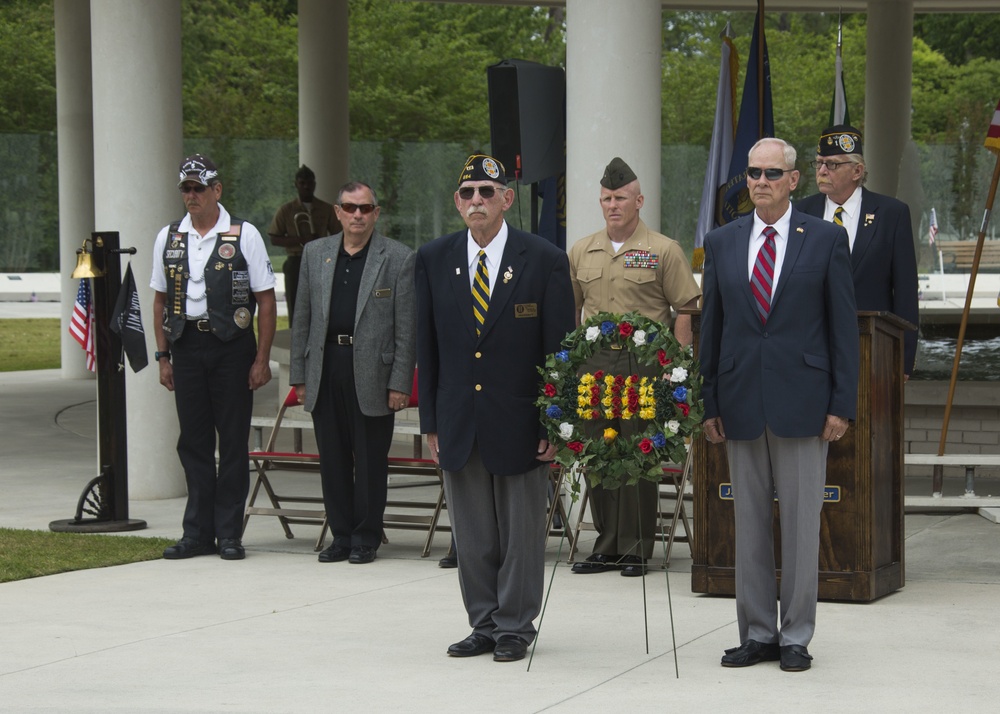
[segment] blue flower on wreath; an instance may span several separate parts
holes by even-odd
[[[556,353],[555,357],[558,361],[563,362],[568,362],[570,358],[569,350],[564,350]]]
[[[678,402],[685,402],[687,395],[687,388],[682,386],[678,386],[672,393],[673,398]]]
[[[616,329],[615,323],[611,321],[604,321],[601,325],[601,331],[604,336],[610,335],[614,333]]]
[[[663,448],[666,446],[667,442],[665,435],[661,432],[657,432],[652,438],[652,442],[655,448]]]
[[[563,413],[562,409],[556,405],[550,405],[546,410],[546,415],[550,418],[557,419],[562,417]]]

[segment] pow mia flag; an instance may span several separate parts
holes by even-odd
[[[125,273],[120,291],[116,301],[110,327],[113,332],[119,335],[122,343],[123,350],[133,371],[137,372],[147,366],[148,360],[144,331],[142,323],[140,306],[134,278],[129,264]]]

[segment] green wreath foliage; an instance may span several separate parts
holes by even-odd
[[[545,364],[539,370],[543,378],[541,395],[537,401],[550,442],[558,447],[555,460],[566,468],[578,467],[585,472],[591,485],[613,489],[637,483],[640,478],[660,482],[663,462],[684,463],[692,440],[699,434],[704,411],[700,396],[701,380],[699,366],[689,350],[682,347],[666,327],[635,312],[622,315],[602,312],[593,316],[562,340],[563,350],[547,356]],[[636,375],[609,375],[582,371],[589,358],[606,349],[627,350],[637,364],[656,368],[654,378],[640,378]],[[633,436],[620,435],[612,424],[624,420],[636,419],[639,427]],[[592,438],[584,428],[585,423],[604,424],[603,437]]]

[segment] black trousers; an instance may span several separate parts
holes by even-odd
[[[229,342],[223,342],[210,333],[197,331],[189,324],[172,347],[175,401],[180,427],[177,449],[187,482],[188,498],[183,521],[183,535],[207,543],[217,538],[241,538],[243,516],[249,488],[249,467],[248,444],[254,394],[249,387],[249,373],[256,354],[255,338],[251,331]],[[216,470],[215,454],[218,438],[219,464]]]
[[[381,544],[384,512],[387,498],[388,454],[391,445],[395,415],[370,417],[363,414],[357,402],[352,347],[328,343],[324,351],[323,373],[316,405],[312,413],[320,460],[321,480],[325,509],[335,544],[347,547],[362,545],[376,548]]]
[[[287,256],[284,264],[282,270],[284,276],[285,298],[288,311],[288,323],[291,328],[293,321],[293,316],[298,284],[302,257],[298,255],[296,256]]]

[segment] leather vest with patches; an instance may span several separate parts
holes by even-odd
[[[225,342],[251,331],[256,301],[250,286],[250,276],[248,266],[240,245],[243,220],[234,218],[229,232],[218,234],[213,252],[206,265],[204,274],[208,315],[212,334]],[[187,320],[183,311],[190,277],[188,235],[179,231],[179,221],[169,225],[163,258],[167,288],[167,298],[163,321],[163,331],[169,342],[173,343],[182,336]]]

